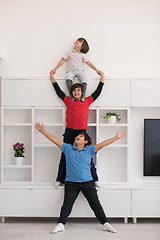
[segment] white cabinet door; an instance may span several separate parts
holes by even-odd
[[[131,107],[160,107],[160,81],[156,80],[132,80],[131,83]]]
[[[0,189],[0,216],[6,216],[15,217],[19,216],[34,217],[57,217],[59,216],[60,208],[62,204],[63,196],[63,191],[58,189],[54,190],[45,190],[41,189],[39,190],[35,189],[31,190],[27,189]]]
[[[160,189],[158,190],[132,190],[132,216],[135,217],[160,217]]]
[[[116,190],[115,189],[113,190],[102,189],[98,191],[99,198],[103,208],[104,208],[105,212],[108,217],[130,217],[131,215],[131,190],[122,190],[124,189]]]
[[[51,80],[2,80],[2,97],[1,95],[2,106],[63,106],[64,104],[62,100],[58,97],[50,81]],[[59,84],[63,91],[65,91],[65,81],[59,81]]]
[[[105,80],[103,89],[101,94],[98,98],[92,105],[93,106],[99,106],[104,107],[102,106],[109,107],[129,107],[130,105],[130,81],[128,80]],[[90,80],[89,82],[88,80],[87,95],[87,96],[91,94],[96,88],[98,84],[98,81],[96,81]]]
[[[0,189],[0,216],[17,217],[54,217],[59,217],[62,204],[63,204],[64,189],[56,189],[32,189],[31,190],[27,189]],[[80,193],[73,207],[70,217],[94,217],[94,215],[82,193]]]

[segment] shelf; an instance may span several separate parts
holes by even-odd
[[[88,123],[88,126],[97,126],[97,124],[95,123]]]
[[[45,127],[50,126],[57,127],[58,126],[63,127],[63,124],[61,123],[43,123],[44,127],[47,126]]]
[[[129,146],[126,144],[113,144],[115,143],[112,144],[107,146],[107,147],[112,148],[127,148]]]
[[[32,168],[32,165],[19,165],[11,164],[7,164],[9,165],[4,165],[4,168]]]
[[[108,127],[126,127],[129,125],[126,123],[122,123],[124,124],[118,123],[114,124],[104,123],[99,123],[99,126]]]
[[[6,126],[12,126],[10,127],[14,126],[21,127],[25,127],[32,126],[32,123],[5,123],[3,124],[4,128]]]
[[[20,188],[22,189],[25,188],[26,185],[28,189],[29,188],[28,185],[31,185],[31,187],[33,183],[30,181],[25,180],[17,181],[9,180],[11,181],[5,181],[5,184],[3,185],[5,189],[9,186],[9,189],[13,188],[17,188],[15,189]]]
[[[44,147],[48,148],[49,147],[53,148],[57,148],[59,147],[55,144],[53,143],[51,144],[34,144],[34,147],[39,148],[43,147],[46,148]]]

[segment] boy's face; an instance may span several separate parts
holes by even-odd
[[[75,139],[75,145],[81,145],[85,146],[85,143],[86,145],[88,141],[85,140],[85,138],[84,134],[79,134]]]
[[[72,94],[75,99],[76,100],[80,100],[82,96],[82,91],[80,87],[79,88],[75,88],[72,92]]]
[[[83,41],[76,40],[74,44],[75,48],[76,48],[80,50],[81,50],[83,42]]]

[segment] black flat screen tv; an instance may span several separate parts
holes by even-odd
[[[144,170],[143,172],[144,176],[160,176],[160,119],[144,119]]]

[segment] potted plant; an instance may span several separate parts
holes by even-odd
[[[24,155],[23,156],[25,148],[23,143],[17,143],[13,145],[13,148],[15,153],[14,154],[15,160],[15,164],[18,165],[22,165],[23,161]]]
[[[113,124],[115,124],[117,122],[115,121],[120,122],[121,119],[118,117],[121,115],[116,112],[109,112],[105,114],[107,115],[103,117],[104,119],[108,120],[108,123]]]

